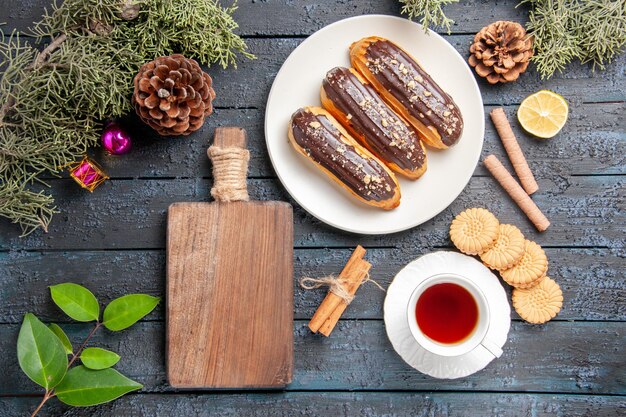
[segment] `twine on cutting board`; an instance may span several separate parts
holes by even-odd
[[[227,147],[211,146],[208,150],[208,154],[212,160],[214,183],[210,193],[215,200],[223,202],[244,201],[249,201],[246,183],[246,179],[250,154],[249,150],[238,147]]]

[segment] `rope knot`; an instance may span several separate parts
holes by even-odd
[[[207,152],[212,161],[214,184],[211,190],[211,194],[214,199],[221,202],[244,201],[249,201],[246,182],[246,178],[250,154],[249,150],[238,147],[228,147],[210,146]]]
[[[355,296],[349,292],[345,287],[350,284],[348,280],[341,278],[337,278],[333,275],[328,275],[320,278],[304,277],[300,279],[300,286],[305,289],[308,290],[316,289],[325,286],[329,287],[329,291],[338,296],[348,305],[352,302]],[[361,284],[368,282],[372,283],[385,293],[385,289],[381,285],[370,277],[369,272],[367,272],[364,278],[361,282]]]
[[[347,291],[345,286],[346,280],[334,277],[332,274],[324,277],[319,278],[305,277],[301,278],[300,283],[301,287],[307,290],[310,290],[320,288],[324,286],[328,286],[330,291],[342,299],[345,303],[349,305],[355,297]]]

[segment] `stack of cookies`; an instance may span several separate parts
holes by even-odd
[[[563,298],[561,289],[557,283],[546,275],[548,267],[548,259],[540,245],[525,238],[521,231],[514,225],[500,223],[492,213],[482,208],[470,208],[459,214],[453,221],[450,228],[450,236],[453,243],[460,251],[469,255],[478,255],[485,265],[499,272],[503,280],[514,288],[512,296],[513,306],[522,319],[535,324],[545,323],[555,317],[562,307]]]

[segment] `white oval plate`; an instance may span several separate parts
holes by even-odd
[[[405,230],[421,224],[435,216],[451,204],[469,182],[481,153],[484,131],[484,115],[481,94],[471,71],[465,61],[449,43],[432,31],[425,35],[421,25],[402,18],[382,15],[364,15],[343,20],[325,27],[308,38],[291,53],[276,76],[267,101],[265,120],[265,133],[269,155],[279,178],[294,200],[315,217],[332,226],[346,231],[364,234],[385,234]],[[288,123],[292,114],[301,106],[320,105],[319,90],[326,72],[336,66],[350,66],[348,51],[350,44],[369,35],[382,36],[396,43],[415,57],[421,65],[454,100],[460,108],[464,121],[464,131],[457,145],[445,151],[427,149],[428,171],[417,181],[406,180],[399,176],[402,196],[400,207],[388,212],[362,204],[293,149],[287,138]]]
[[[510,326],[510,306],[505,292],[499,280],[489,269],[472,257],[454,252],[440,251],[425,255],[411,262],[398,273],[388,288],[384,304],[384,317],[386,332],[394,348],[406,363],[421,372],[436,378],[453,379],[468,376],[484,368],[496,358],[481,344],[468,353],[454,357],[445,357],[434,354],[421,347],[412,335],[407,320],[407,307],[413,290],[424,280],[434,275],[445,273],[451,273],[465,276],[479,286],[485,295],[489,304],[491,320],[487,335],[497,346],[503,347],[506,342]]]

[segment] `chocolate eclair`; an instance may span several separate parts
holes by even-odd
[[[332,179],[361,201],[369,205],[389,210],[398,206],[400,202],[400,187],[393,173],[380,161],[366,149],[359,145],[329,113],[320,107],[306,107],[298,110],[291,117],[288,133],[289,139],[296,151],[311,161]]]
[[[372,36],[360,40],[352,45],[350,51],[350,59],[352,64],[376,89],[381,96],[418,131],[426,144],[436,148],[445,149],[457,143],[463,131],[463,120],[459,109],[451,97],[439,87],[437,83],[430,77],[412,57],[397,45],[386,39]]]
[[[322,83],[321,92],[321,101],[323,105],[348,131],[357,140],[394,171],[411,179],[418,179],[427,169],[425,150],[416,132],[382,100],[371,85],[359,74],[353,68],[337,67],[328,72]]]

